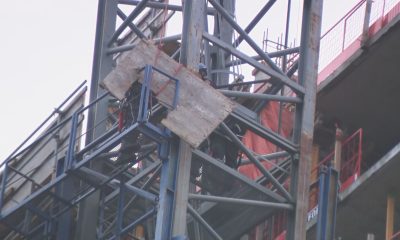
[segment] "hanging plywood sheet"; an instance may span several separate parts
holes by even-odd
[[[147,64],[155,66],[164,72],[178,79],[180,83],[179,91],[178,104],[177,108],[172,110],[161,123],[192,146],[196,147],[231,113],[234,106],[234,102],[224,96],[208,84],[199,78],[197,74],[192,72],[175,61],[150,42],[145,41],[141,41],[129,52],[123,55],[116,67],[102,82],[102,86],[111,92],[117,98],[122,99],[133,82],[138,81],[143,81],[143,69]],[[175,84],[167,77],[158,73],[154,73],[152,79],[151,88],[157,99],[165,106],[171,107],[175,93]]]

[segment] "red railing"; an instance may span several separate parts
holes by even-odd
[[[340,178],[341,186],[340,190],[342,191],[348,188],[360,175],[362,155],[362,141],[363,133],[361,128],[351,136],[345,140],[342,144],[342,153],[341,155],[342,161],[340,173]]]
[[[391,238],[391,240],[400,240],[400,231],[398,231],[398,232],[394,234]]]
[[[351,9],[335,24],[329,29],[321,36],[320,49],[319,65],[319,69],[323,69],[337,56],[352,42],[359,36],[361,35],[363,27],[366,0],[361,0]]]
[[[361,38],[363,31],[367,0],[361,0],[344,16],[324,34],[322,35],[320,45],[319,70],[318,83],[322,81],[357,50],[361,47]],[[368,35],[371,37],[380,29],[384,26],[400,13],[400,0],[373,0],[371,7],[371,13],[369,23]]]
[[[363,133],[362,129],[359,129],[342,142],[340,180],[341,186],[340,191],[342,191],[349,187],[360,175],[362,155],[362,143]],[[280,213],[269,218],[266,222],[263,239],[270,240],[278,240],[285,239],[286,231],[285,233],[286,219],[285,213]],[[311,183],[309,197],[309,208],[308,221],[316,217],[318,210],[318,198],[319,190],[318,181]],[[328,165],[334,160],[334,151],[326,156],[319,162],[317,166],[311,169],[311,175],[315,175],[314,179],[317,179],[319,170],[323,165]],[[249,239],[255,239],[254,232]]]
[[[342,143],[340,178],[341,188],[340,186],[340,191],[343,191],[349,187],[360,175],[362,155],[362,141],[363,133],[362,129],[359,129],[345,140]],[[318,195],[318,181],[311,183],[310,190],[309,207],[309,211],[313,211],[317,205]],[[329,165],[333,161],[334,157],[334,151],[333,151],[325,157],[318,165],[311,170],[311,175],[317,175],[320,168],[324,165]]]

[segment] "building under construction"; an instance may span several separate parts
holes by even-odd
[[[59,240],[116,239],[167,239],[312,240],[400,239],[400,176],[397,172],[400,168],[400,72],[400,0],[361,0],[330,29],[321,33],[323,0],[304,0],[302,4],[300,44],[289,43],[291,0],[285,1],[287,8],[280,11],[286,23],[279,40],[267,38],[260,40],[251,37],[252,32],[275,6],[277,0],[264,0],[264,6],[244,25],[237,23],[236,16],[247,9],[235,9],[235,0],[184,0],[182,5],[163,0],[99,0],[92,77],[88,87],[85,81],[53,111],[49,116],[1,165],[0,206],[0,239],[55,239]],[[177,17],[181,19],[178,34],[168,34],[169,21]],[[252,69],[254,75],[241,74],[240,67]],[[243,43],[252,50],[241,51]]]

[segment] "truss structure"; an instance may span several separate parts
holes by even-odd
[[[38,139],[22,151],[16,151],[3,164],[0,205],[1,231],[3,239],[137,239],[141,236],[145,239],[238,239],[264,221],[272,222],[273,217],[282,214],[286,216],[286,239],[305,239],[308,204],[309,178],[313,132],[322,5],[322,0],[304,0],[301,46],[267,53],[248,35],[272,7],[277,0],[268,0],[247,26],[241,26],[234,20],[235,0],[185,0],[183,5],[170,4],[166,1],[99,0],[95,49],[89,105],[82,106],[50,128]],[[144,40],[151,40],[173,59],[194,72],[198,72],[200,62],[208,68],[208,77],[220,92],[236,104],[231,114],[216,128],[208,139],[222,143],[227,148],[237,148],[241,153],[242,165],[250,165],[261,174],[254,179],[247,176],[239,168],[229,166],[202,147],[194,148],[160,124],[160,120],[179,104],[179,79],[165,75],[176,82],[175,101],[171,108],[152,103],[150,87],[154,70],[166,75],[155,66],[146,65],[139,103],[139,114],[133,124],[118,132],[117,100],[100,87],[100,82],[120,63],[118,59]],[[47,137],[53,137],[68,128],[65,150],[51,150],[56,170],[49,179],[38,181],[31,169],[21,168],[25,153],[36,149]],[[261,122],[260,112],[272,102],[279,102],[281,110],[285,104],[293,108],[293,121],[289,123],[291,131],[289,136],[269,128]],[[116,159],[121,142],[133,132],[140,136],[141,150],[132,155],[132,160],[125,164],[117,164]],[[250,131],[264,141],[275,146],[276,151],[263,154],[253,151],[233,129],[236,124],[244,131]],[[234,82],[236,75],[230,70],[238,64],[250,66],[268,77],[262,80]],[[166,35],[165,28],[176,13],[182,13],[183,21],[181,32],[176,35]],[[11,203],[10,191],[17,191],[28,182],[34,186],[30,194]],[[250,56],[237,48],[245,41],[258,55]],[[251,88],[259,85],[257,92],[234,90],[244,86]],[[289,54],[296,54],[297,58],[288,65],[286,59]],[[281,126],[285,120],[281,114],[276,114],[276,122]],[[278,66],[272,58],[283,57],[283,63]],[[210,23],[214,24],[213,32],[208,31]],[[281,95],[282,89],[286,89],[289,95]],[[86,131],[82,122],[87,119]],[[234,32],[239,38],[233,39]]]

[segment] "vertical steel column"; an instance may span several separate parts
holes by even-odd
[[[63,213],[57,220],[57,230],[56,235],[57,239],[62,240],[66,240],[71,239],[71,230],[72,220],[73,216],[72,209],[70,209]],[[55,189],[57,195],[63,198],[68,199],[69,194],[74,192],[72,179],[66,179],[66,180],[58,184]],[[68,170],[68,162],[67,158],[68,152],[65,158],[58,160],[56,167],[56,177],[57,177],[64,173]],[[76,122],[78,120],[76,111],[73,115],[73,119],[74,117]],[[75,139],[74,134],[71,134],[71,139],[69,140]],[[74,131],[76,131],[76,123],[75,128],[72,127]],[[70,124],[73,126],[75,124]]]
[[[120,188],[118,206],[115,227],[115,235],[117,240],[120,240],[122,236],[121,235],[121,231],[123,228],[124,207],[125,205],[125,183],[123,179],[124,178],[121,178],[119,188]]]
[[[215,23],[214,31],[214,35],[219,37],[224,43],[232,44],[233,34],[233,28],[229,22],[219,13],[217,15],[217,20]],[[220,70],[221,69],[225,69],[229,70],[229,66],[227,69],[225,63],[228,57],[223,49],[218,49],[216,55],[216,68]],[[235,4],[236,0],[217,0],[232,17],[235,13]],[[214,79],[215,83],[217,86],[221,85],[225,85],[229,83],[229,75],[226,73],[218,73],[216,79]]]
[[[206,14],[205,11],[205,1],[191,1],[184,1],[183,12],[182,43],[180,59],[179,62],[197,73],[200,60],[201,43],[202,35],[204,30]],[[177,186],[181,186],[176,189],[176,199],[173,226],[173,236],[184,236],[186,233],[186,218],[187,212],[188,194],[190,190],[190,174],[192,151],[191,147],[184,141],[180,139],[179,148],[177,182]]]
[[[305,87],[305,93],[303,99],[303,103],[296,106],[296,110],[293,142],[300,144],[300,156],[294,156],[292,164],[291,191],[296,203],[296,207],[294,212],[289,213],[288,230],[287,239],[294,240],[302,240],[306,239],[306,219],[308,208],[309,186],[310,164],[312,160],[312,147],[314,127],[314,121],[316,94],[318,67],[319,45],[321,32],[322,0],[304,0],[300,54],[299,71],[298,75],[300,84]]]
[[[104,79],[112,69],[114,64],[113,55],[107,55],[108,43],[115,30],[117,14],[117,0],[99,0],[98,7],[98,13],[96,27],[96,31],[94,53],[92,71],[92,76],[90,90],[90,102],[92,102],[104,93],[105,90],[102,90],[99,86],[100,81]],[[88,123],[87,127],[88,131],[86,143],[90,143],[95,137],[101,135],[106,129],[106,125],[105,123],[98,125],[100,121],[107,117],[108,97],[99,101],[95,108],[89,109]],[[95,130],[92,129],[96,126]]]
[[[369,24],[371,16],[372,2],[374,1],[370,0],[367,0],[366,3],[365,13],[364,17],[363,30],[361,38],[361,47],[363,48],[367,47],[369,39]]]
[[[99,0],[98,5],[98,11],[96,27],[95,45],[92,72],[92,76],[90,90],[90,102],[93,102],[98,96],[102,95],[104,91],[99,86],[100,81],[105,78],[112,69],[114,64],[113,56],[107,54],[107,45],[111,37],[115,31],[117,12],[117,0]],[[77,226],[76,239],[81,240],[92,239],[96,239],[96,229],[100,197],[100,191],[96,191],[79,205],[79,217]],[[106,130],[106,122],[100,123],[100,122],[108,117],[108,96],[97,103],[96,108],[89,110],[88,122],[87,126],[88,132],[86,140],[86,144],[90,143],[97,137],[102,135]]]
[[[180,60],[181,64],[182,64],[196,72],[198,71],[198,66],[200,62],[200,56],[202,39],[202,35],[204,30],[205,16],[204,12],[206,8],[206,4],[204,0],[186,0],[184,3],[183,22],[182,35],[182,42]],[[179,145],[178,168],[176,184],[180,188],[176,188],[175,199],[175,205],[173,223],[173,236],[182,235],[186,235],[186,224],[187,208],[190,178],[191,161],[192,153],[192,149],[189,144],[182,140],[180,140]]]
[[[176,184],[176,176],[178,155],[177,150],[177,141],[170,141],[170,143],[166,142],[161,144],[159,151],[160,151],[159,155],[162,161],[161,175],[160,180],[159,201],[159,205],[157,214],[155,234],[155,239],[158,240],[171,239],[172,233],[172,226],[174,206],[174,191]]]
[[[316,239],[321,240],[334,240],[334,235],[336,219],[336,213],[337,199],[339,187],[338,186],[339,176],[337,171],[331,167],[321,169],[319,180],[319,188],[318,209],[317,230],[317,234]]]

